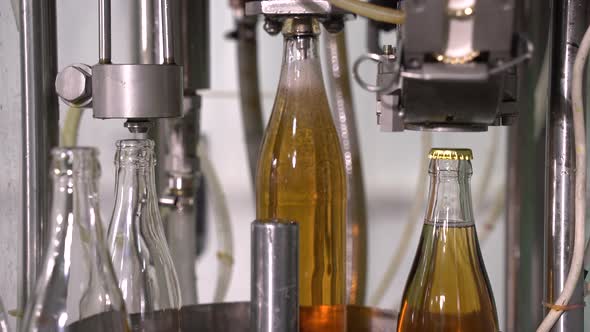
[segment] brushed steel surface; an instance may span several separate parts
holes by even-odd
[[[106,64],[111,62],[111,0],[99,0],[98,5],[99,3],[99,63]]]
[[[56,3],[52,0],[41,1],[33,0],[21,0],[20,4],[21,24],[20,28],[21,60],[22,130],[23,157],[22,170],[22,248],[20,257],[18,306],[20,310],[24,309],[27,299],[34,290],[38,269],[42,261],[47,235],[47,224],[50,198],[49,159],[51,148],[58,145],[58,104],[54,86],[57,69]]]
[[[178,117],[182,115],[182,98],[183,84],[182,67],[175,65],[133,64],[98,64],[92,67],[93,104],[94,118],[118,118],[137,119]]]
[[[251,229],[251,330],[259,332],[294,332],[299,331],[299,285],[298,281],[299,271],[299,226],[296,222],[270,220],[266,221],[253,221]]]

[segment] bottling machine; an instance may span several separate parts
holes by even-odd
[[[370,1],[362,5],[350,0],[230,0],[237,29],[229,35],[238,42],[240,80],[254,80],[241,85],[241,103],[252,175],[262,134],[256,60],[256,28],[258,16],[264,20],[264,31],[275,36],[286,18],[297,16],[314,16],[322,23],[330,62],[328,89],[345,156],[349,194],[347,215],[361,216],[347,223],[347,302],[362,305],[366,268],[366,218],[356,130],[351,108],[346,57],[340,34],[348,22],[366,14],[371,18],[367,28],[370,52],[355,60],[351,70],[357,84],[375,94],[375,111],[379,128],[387,133],[408,130],[455,131],[485,131],[490,126],[511,125],[509,140],[506,234],[506,292],[505,297],[506,331],[531,331],[542,321],[545,311],[542,302],[552,306],[565,288],[574,250],[574,197],[576,166],[572,102],[572,80],[576,55],[588,23],[589,0],[440,0]],[[174,209],[179,206],[190,207],[202,199],[200,163],[196,151],[201,100],[197,90],[209,87],[208,34],[209,13],[207,0],[141,0],[137,64],[116,64],[111,62],[111,0],[99,0],[99,53],[95,64],[75,64],[57,69],[55,1],[20,0],[20,20],[22,75],[23,171],[22,251],[19,275],[19,308],[23,307],[33,288],[45,240],[49,197],[48,160],[51,148],[57,146],[58,120],[58,98],[72,106],[91,108],[95,119],[123,119],[130,132],[153,136],[162,165],[157,178],[162,205]],[[195,299],[185,300],[183,328],[207,327],[214,331],[247,330],[248,325],[260,331],[292,331],[297,294],[283,291],[296,292],[298,229],[296,224],[252,223],[252,303],[195,305]],[[177,248],[176,259],[189,259],[199,251],[195,224],[188,224],[184,231],[169,232],[169,241],[188,244]],[[545,60],[550,88],[545,121],[537,121],[533,101]],[[551,331],[583,331],[583,311],[560,308],[563,313]],[[368,331],[394,330],[391,313],[375,311],[365,326]],[[377,63],[377,77],[363,77],[358,70],[364,61]],[[568,304],[583,304],[583,277],[579,279]],[[382,31],[395,31],[396,45],[379,45]],[[182,285],[195,284],[189,272],[178,274]],[[192,223],[204,220],[192,208]],[[352,318],[362,308],[352,307],[348,313]]]

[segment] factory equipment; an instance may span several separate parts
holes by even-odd
[[[244,2],[232,1],[234,11],[248,31],[253,32],[252,15],[264,15],[264,29],[270,34],[279,34],[285,22],[319,21],[330,35],[340,32],[354,15],[371,18],[372,44],[379,44],[379,21],[398,36],[395,44],[379,45],[381,51],[359,57],[352,69],[358,84],[376,94],[377,122],[383,131],[423,130],[444,131],[482,131],[493,125],[517,125],[511,134],[510,173],[508,245],[507,331],[527,331],[540,324],[544,310],[550,314],[538,331],[582,331],[583,286],[580,276],[583,236],[585,165],[585,139],[581,101],[582,71],[589,46],[581,39],[587,27],[587,0],[549,0],[528,2],[523,0],[414,0],[365,3],[357,0],[257,0]],[[57,95],[69,106],[92,107],[96,119],[123,118],[131,133],[144,134],[155,124],[156,149],[166,169],[156,175],[162,196],[161,204],[179,211],[187,205],[191,222],[200,214],[194,208],[201,180],[198,154],[200,98],[195,90],[208,87],[207,61],[194,61],[201,53],[193,42],[207,33],[207,29],[189,30],[203,25],[190,24],[190,12],[206,18],[207,6],[197,7],[193,1],[141,0],[145,15],[139,64],[111,64],[111,0],[99,0],[99,62],[95,65],[74,64],[56,73],[55,1],[20,0],[20,27],[22,51],[23,153],[23,246],[19,279],[19,305],[21,309],[32,295],[47,237],[51,196],[47,172],[49,151],[57,145]],[[345,302],[362,304],[364,269],[362,220],[353,218],[342,203],[333,209],[337,220],[347,214],[346,223],[339,224],[347,241],[339,241],[335,251],[342,252],[342,264],[337,252],[331,252],[337,281],[331,284],[329,300],[313,301],[313,291],[299,287],[300,305],[319,303],[339,304],[327,312],[334,317],[353,317],[356,309]],[[248,308],[265,319],[281,321],[274,311],[260,311],[274,307],[262,301],[276,297],[276,287],[268,285],[249,304],[189,306],[180,309],[180,325],[192,324],[223,329],[234,321],[248,321]],[[547,57],[550,105],[544,125],[536,126],[532,98],[538,86],[545,42],[552,56]],[[173,259],[176,265],[194,262],[189,252],[197,245],[192,233],[190,223],[177,228],[167,220],[168,240],[189,245],[188,253],[178,246]],[[540,233],[540,213],[530,214],[529,188],[536,188],[545,208],[545,245],[521,241],[529,232]],[[284,217],[263,206],[277,187],[264,183],[265,166],[272,165],[263,152],[259,175],[259,217],[264,219]],[[323,255],[307,252],[305,216],[293,215],[299,226],[300,240],[283,252],[292,264],[294,252],[315,258]],[[252,261],[260,281],[293,266]],[[376,85],[361,76],[360,67],[366,60],[378,63]],[[252,255],[270,258],[275,244],[263,237],[257,237],[262,243]],[[324,185],[314,200],[333,193],[341,203],[347,198],[340,189]],[[302,309],[300,323],[303,331],[316,316]],[[250,143],[260,140],[259,123],[250,123]],[[377,317],[376,311],[361,307],[359,317]],[[319,169],[327,169],[341,157],[338,153]],[[188,268],[182,277],[188,286],[194,276]],[[256,87],[244,99],[256,104]],[[281,307],[295,308],[295,302],[282,299]],[[343,143],[349,126],[341,126],[339,134]],[[546,165],[546,175],[528,164]],[[350,328],[359,322],[334,319]],[[313,24],[297,24],[305,35]],[[335,148],[336,132],[325,147]],[[323,91],[314,102],[326,105]],[[259,227],[276,225],[254,223],[254,235]],[[287,191],[304,184],[303,180],[288,187]],[[254,148],[249,148],[251,171]],[[542,298],[546,304],[546,310],[537,303]],[[345,150],[345,167],[351,159]],[[389,322],[390,313],[379,316]],[[299,273],[301,286],[306,276]],[[333,227],[335,237],[341,229]],[[337,181],[344,182],[344,172]],[[314,44],[302,41],[299,46]],[[256,114],[248,120],[258,121]]]

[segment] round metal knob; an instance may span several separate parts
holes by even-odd
[[[70,106],[81,107],[88,107],[92,101],[92,78],[91,69],[89,66],[82,64],[75,64],[67,67],[58,73],[55,84],[56,92],[65,103]]]

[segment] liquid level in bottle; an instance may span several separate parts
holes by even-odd
[[[299,86],[292,86],[289,92],[279,90],[259,161],[257,184],[257,219],[285,219],[299,222],[300,245],[299,288],[301,305],[332,305],[345,303],[345,222],[346,187],[343,160],[339,141],[322,87],[310,83],[322,84],[321,75],[319,81],[314,77],[301,77]],[[303,76],[316,68],[301,70]],[[316,91],[323,91],[319,95]]]
[[[331,306],[308,306],[300,308],[300,332],[372,332],[376,331],[383,332],[394,332],[396,328],[394,324],[395,320],[392,312],[385,311],[368,307],[356,306],[333,305]]]
[[[483,262],[473,224],[438,226],[425,223],[417,252],[404,294],[404,298],[398,321],[398,332],[426,332],[430,331],[445,332],[472,331],[485,332],[499,332],[495,304]]]

